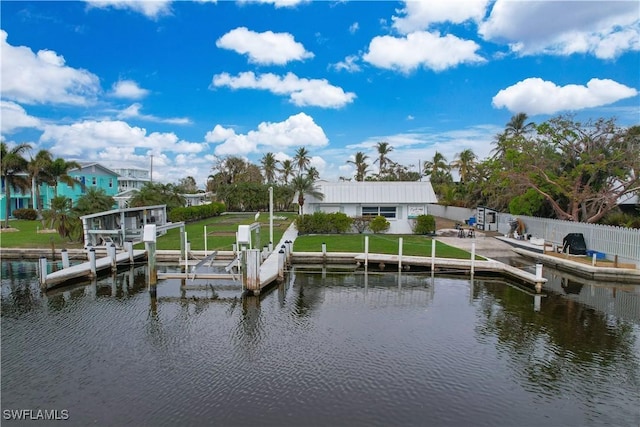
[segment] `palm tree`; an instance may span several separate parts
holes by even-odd
[[[520,136],[527,132],[531,130],[535,127],[535,123],[531,122],[525,124],[528,118],[526,113],[521,112],[511,117],[510,121],[506,125],[505,130],[505,134],[510,135],[516,137]]]
[[[319,179],[320,177],[320,173],[317,169],[316,167],[312,166],[308,168],[307,173],[308,176],[315,181]]]
[[[56,158],[49,166],[45,173],[51,176],[54,187],[54,191],[56,198],[58,195],[58,186],[60,182],[64,183],[71,187],[75,185],[82,185],[67,173],[74,169],[80,169],[81,165],[77,162],[73,161],[67,161],[61,158]]]
[[[360,182],[363,181],[368,171],[368,166],[366,161],[369,157],[360,151],[355,154],[354,160],[347,160],[346,162],[354,165],[356,169],[355,180]]]
[[[378,176],[382,175],[386,170],[387,164],[390,160],[387,156],[393,149],[387,142],[378,142],[376,145],[376,149],[378,154],[378,158],[374,162],[374,163],[378,162],[379,166],[379,171]]]
[[[298,196],[299,214],[303,216],[304,210],[303,208],[305,200],[305,196],[311,196],[320,200],[324,199],[324,194],[319,190],[315,183],[314,179],[308,175],[299,175],[294,177],[291,184],[294,191],[297,192]]]
[[[467,182],[469,177],[471,174],[477,157],[475,153],[470,149],[465,149],[460,153],[456,154],[456,159],[451,164],[452,167],[458,170],[460,177],[460,182],[465,183]]]
[[[107,195],[103,188],[90,187],[84,195],[77,200],[74,210],[79,216],[112,210],[116,201],[111,196]]]
[[[33,204],[38,213],[38,217],[42,217],[42,212],[40,187],[43,183],[52,183],[52,177],[47,173],[50,168],[53,161],[51,153],[47,150],[41,149],[34,158],[32,158],[28,165],[28,169],[31,181]]]
[[[274,183],[277,166],[277,161],[274,154],[269,152],[262,157],[261,161],[262,169],[264,173],[265,179],[268,184]]]
[[[28,165],[28,161],[23,157],[23,153],[31,148],[30,144],[22,143],[17,145],[10,150],[5,142],[0,142],[0,169],[1,175],[4,180],[5,196],[5,228],[9,228],[9,219],[11,212],[11,189],[17,191],[21,190],[25,191],[29,189],[29,182],[22,174],[27,171]]]
[[[165,204],[168,211],[177,207],[183,207],[186,202],[185,198],[181,195],[178,187],[172,184],[153,183],[148,182],[141,188],[139,192],[132,197],[129,203],[129,207],[139,207]]]
[[[424,175],[429,176],[432,183],[438,183],[444,181],[448,172],[450,168],[446,158],[440,152],[436,151],[432,160],[425,162],[424,167]]]
[[[296,151],[294,158],[294,161],[298,168],[298,175],[301,175],[303,171],[307,169],[310,163],[310,159],[308,151],[305,147],[299,147]]]
[[[294,175],[294,165],[292,160],[287,159],[280,162],[282,166],[278,171],[282,174],[282,178],[285,185],[288,185],[289,176],[290,177]]]

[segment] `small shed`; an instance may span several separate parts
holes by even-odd
[[[498,231],[498,216],[499,212],[497,210],[484,206],[478,206],[476,210],[476,228],[486,231]]]
[[[309,196],[305,198],[304,213],[323,212],[342,212],[351,217],[382,215],[390,222],[389,234],[407,234],[413,232],[412,227],[417,216],[428,214],[428,205],[437,203],[437,198],[430,182],[413,181],[409,182],[404,181],[382,182],[373,181],[357,182],[332,182],[320,181],[315,184],[317,188],[324,196],[322,200]]]

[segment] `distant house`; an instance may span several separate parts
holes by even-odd
[[[71,186],[61,182],[58,185],[57,196],[63,196],[72,200],[74,205],[81,196],[85,194],[88,188],[92,188],[103,189],[106,195],[113,197],[118,193],[118,175],[113,171],[97,163],[81,163],[81,168],[69,170],[68,175],[77,181],[78,184]],[[47,199],[50,200],[56,194],[48,194],[45,198],[45,208],[48,208]],[[52,193],[54,188],[47,189]]]
[[[181,194],[185,199],[185,204],[187,207],[192,206],[198,206],[211,203],[211,199],[212,193],[210,192],[201,192],[199,193]]]
[[[428,214],[427,208],[429,204],[437,203],[437,199],[430,182],[328,182],[320,181],[315,184],[324,197],[321,201],[311,196],[305,196],[304,213],[325,212],[342,212],[351,217],[380,215],[385,217],[390,223],[389,233],[398,234],[412,233],[412,221],[419,215]]]
[[[114,172],[118,174],[118,192],[121,193],[126,192],[133,189],[140,190],[143,186],[151,181],[150,171],[147,169],[129,167],[131,168],[111,168]]]
[[[11,218],[11,214],[15,209],[32,208],[32,195],[30,190],[22,191],[16,191],[12,188],[10,188],[10,210],[9,215]],[[5,178],[1,176],[0,187],[0,220],[4,220],[6,217],[6,205]],[[25,172],[25,174],[20,174],[28,181],[28,176]]]

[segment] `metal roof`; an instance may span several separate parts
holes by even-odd
[[[351,204],[356,203],[361,204],[365,203],[372,204],[437,203],[437,199],[430,182],[424,182],[414,181],[410,182],[400,181],[380,182],[376,181],[354,182],[328,182],[320,181],[315,183],[319,191],[325,195],[322,201],[308,195],[305,199],[306,204]]]

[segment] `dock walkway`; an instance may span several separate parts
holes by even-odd
[[[89,261],[83,263],[70,266],[70,267],[47,274],[45,284],[47,289],[67,281],[83,277],[91,277],[91,266]],[[111,258],[107,256],[108,257],[96,258],[96,272],[111,268],[112,263]],[[117,254],[116,255],[116,264],[118,265],[128,263],[131,258],[129,252],[122,252]],[[143,250],[133,250],[133,260],[146,257],[146,252]]]

